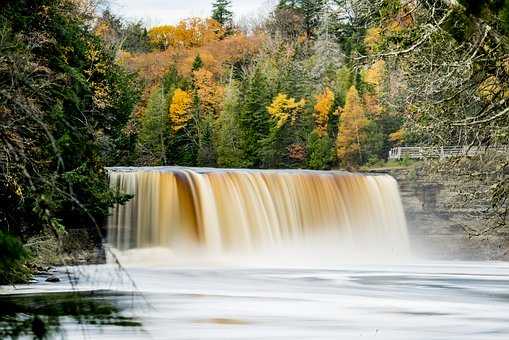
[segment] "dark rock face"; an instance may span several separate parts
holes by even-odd
[[[416,255],[434,259],[463,260],[509,260],[509,237],[496,227],[481,234],[472,231],[486,230],[486,221],[483,216],[489,203],[473,199],[467,207],[457,208],[451,207],[449,203],[458,189],[457,183],[454,178],[435,180],[422,169],[412,167],[410,168],[391,168],[377,169],[369,172],[384,173],[392,176],[398,181],[408,226],[410,241]]]
[[[56,282],[60,282],[60,278],[56,276],[52,275],[53,276],[49,276],[48,279],[47,277],[45,281],[48,282],[52,282],[52,283]]]

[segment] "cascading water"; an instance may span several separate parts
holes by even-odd
[[[326,246],[336,250],[344,256],[355,256],[368,253],[389,255],[399,257],[408,255],[408,242],[405,218],[396,181],[392,177],[385,175],[371,176],[332,171],[274,170],[226,170],[171,167],[152,168],[109,168],[111,187],[135,196],[127,204],[114,207],[108,222],[109,243],[119,249],[159,247],[168,248],[175,252],[192,248],[208,254],[220,254],[233,253],[251,254],[266,249],[274,249],[291,246],[298,248],[302,245],[313,243],[322,251]]]

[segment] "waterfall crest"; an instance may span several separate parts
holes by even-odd
[[[379,248],[398,255],[408,253],[408,243],[406,223],[396,181],[391,176],[381,175],[371,176],[334,171],[274,170],[226,170],[171,167],[152,168],[109,168],[111,188],[135,196],[127,204],[114,207],[108,222],[108,241],[115,247],[122,250],[135,248],[162,247],[173,249],[196,247],[211,253],[222,253],[233,251],[249,253],[261,248],[276,247],[280,244],[296,243],[325,234],[325,239],[342,247],[349,245],[354,249]]]

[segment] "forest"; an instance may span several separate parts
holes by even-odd
[[[176,24],[148,27],[142,22],[129,21],[89,0],[7,0],[0,10],[0,264],[0,283],[24,282],[33,270],[32,260],[37,254],[37,241],[42,234],[60,240],[69,228],[86,228],[101,236],[103,222],[114,204],[127,202],[130,196],[109,190],[105,166],[150,166],[169,165],[230,168],[346,169],[351,171],[386,165],[389,149],[398,146],[466,146],[483,148],[484,154],[445,167],[467,181],[490,183],[489,197],[502,225],[507,225],[509,206],[509,156],[490,152],[491,148],[509,143],[509,0],[280,0],[266,17],[236,22],[229,0],[215,0],[209,18],[188,18]]]

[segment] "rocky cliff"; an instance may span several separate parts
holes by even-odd
[[[509,233],[507,229],[493,224],[485,214],[490,204],[485,200],[473,198],[460,206],[452,204],[461,189],[458,178],[436,176],[430,169],[424,166],[414,166],[407,167],[374,169],[369,172],[390,174],[398,180],[409,229],[410,240],[415,253],[419,256],[435,259],[492,260],[509,260]]]

